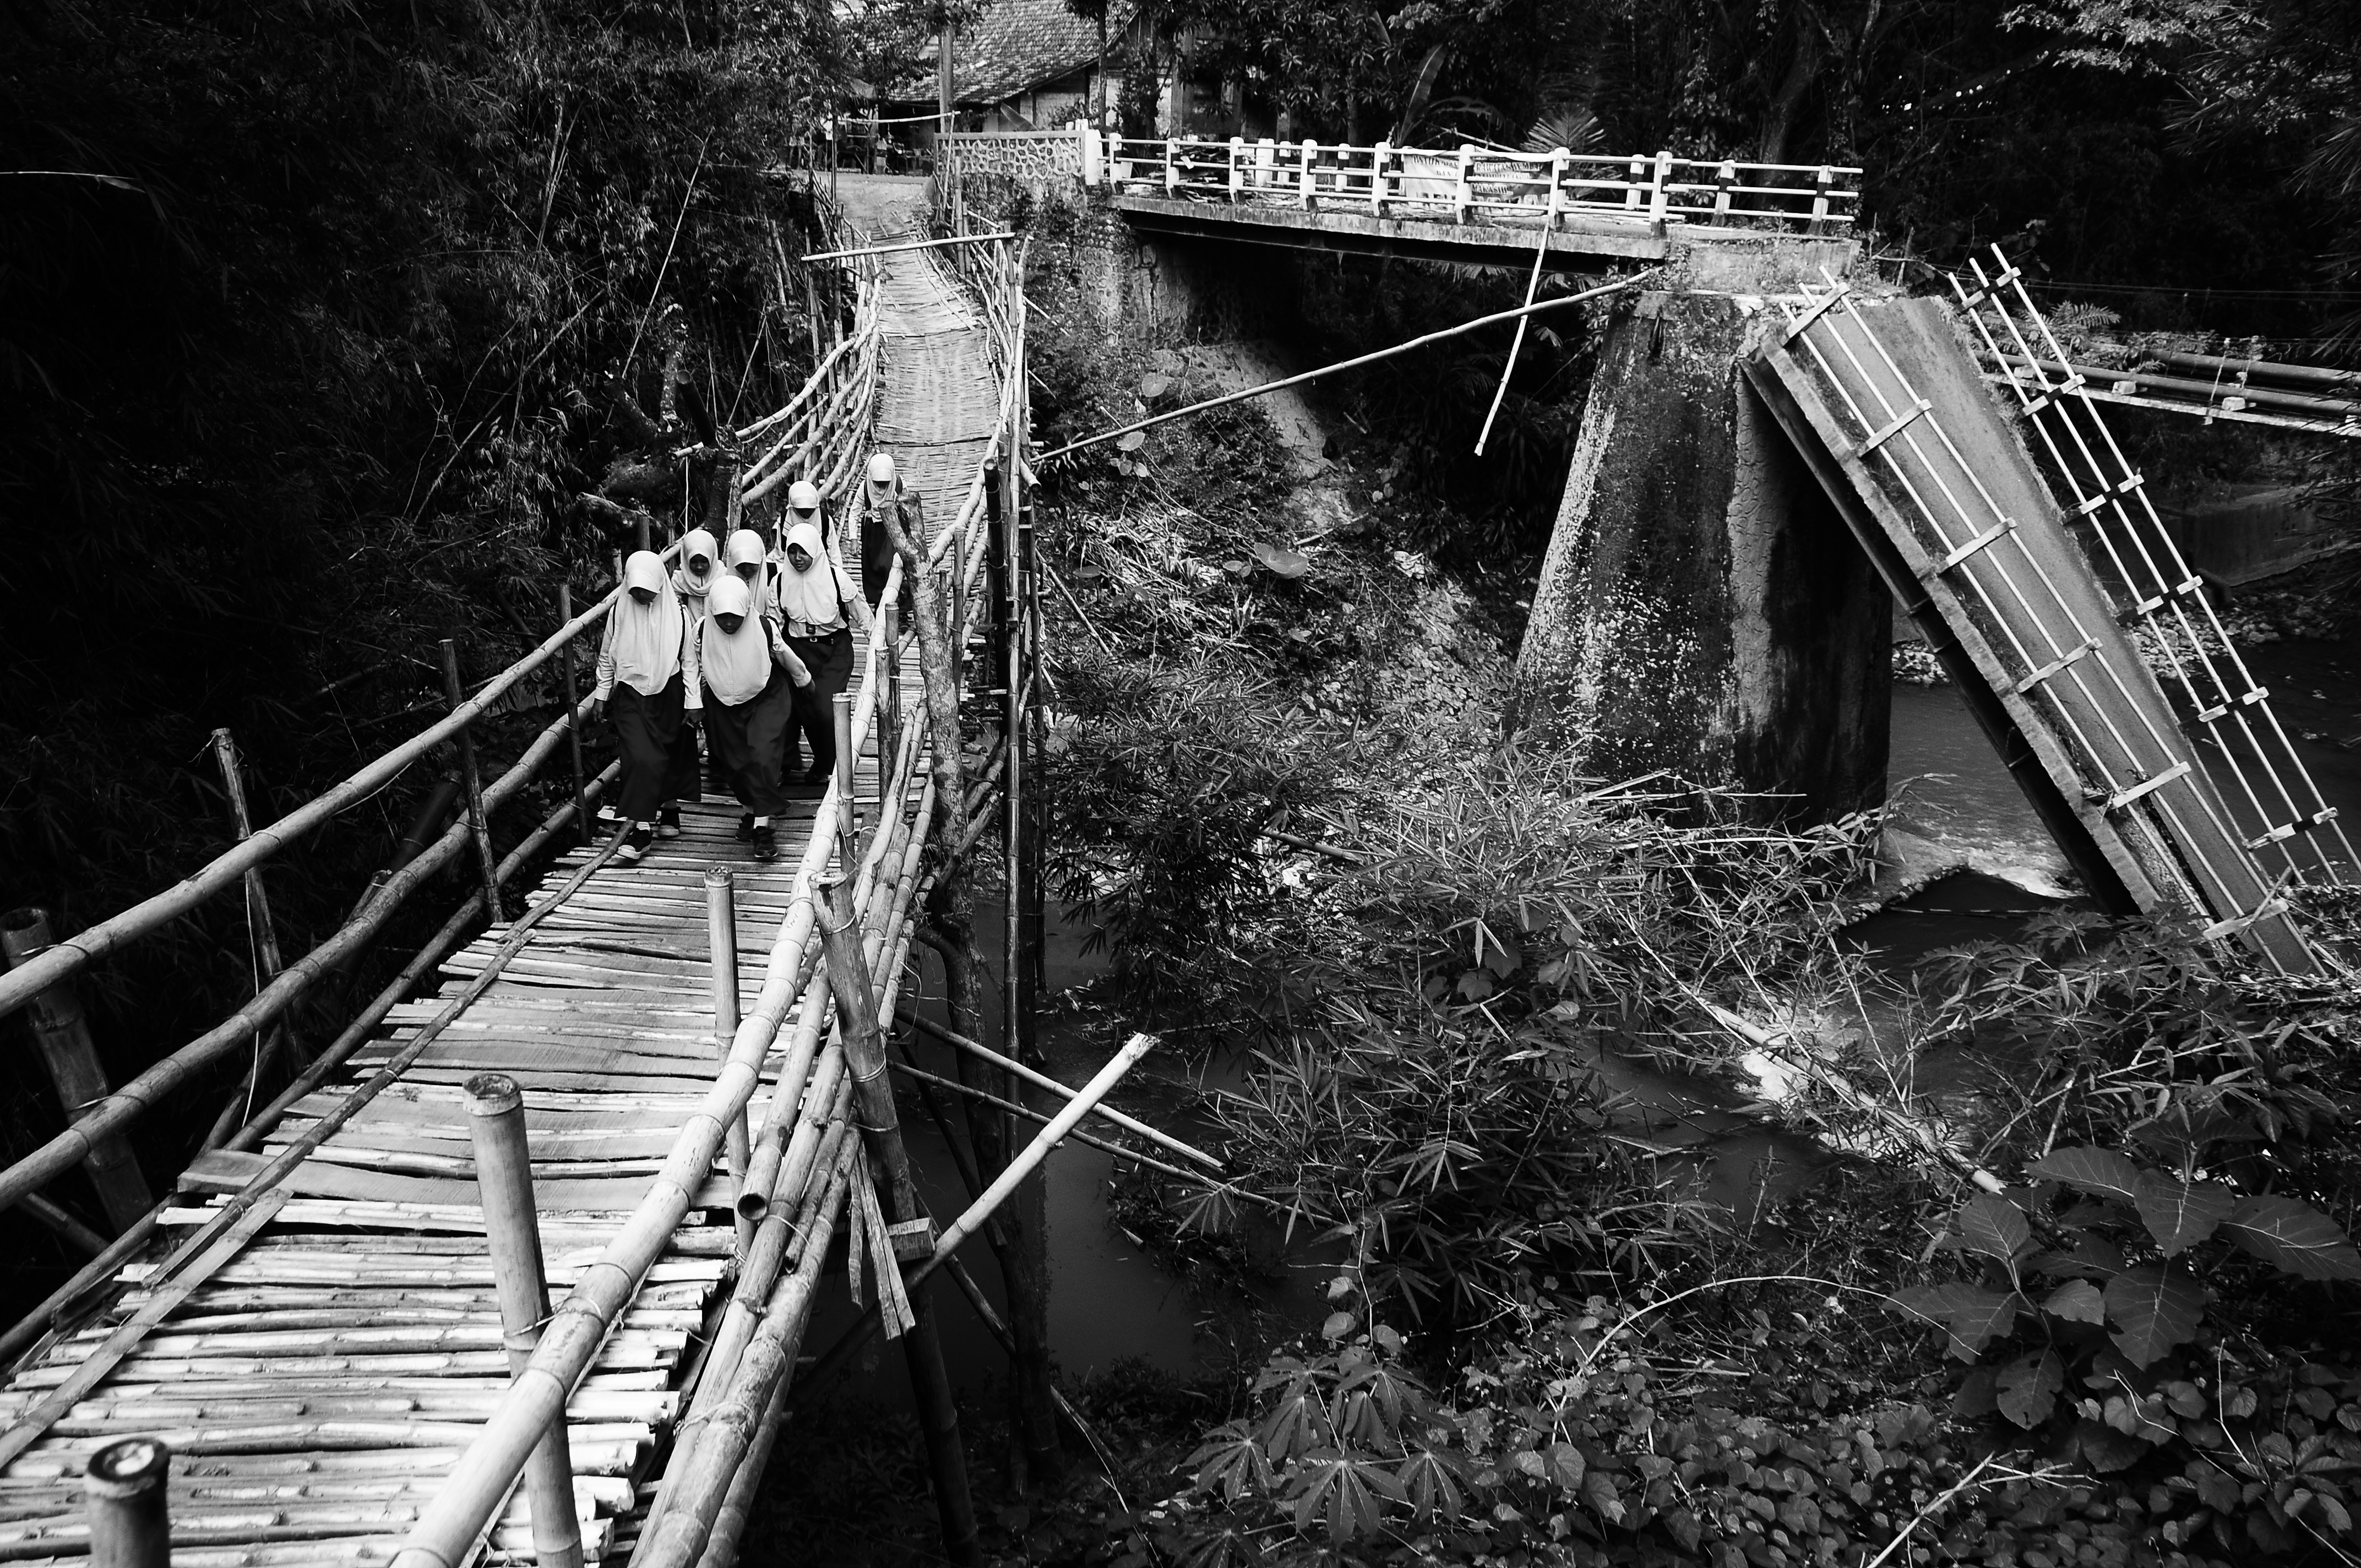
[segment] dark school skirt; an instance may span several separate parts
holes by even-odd
[[[792,754],[797,732],[808,745],[812,769],[823,776],[836,766],[833,697],[847,689],[853,663],[853,638],[848,628],[819,638],[786,638],[787,644],[813,674],[811,685],[795,688],[796,724],[790,734],[788,750]]]
[[[609,693],[608,717],[616,733],[620,753],[620,780],[616,800],[618,811],[629,821],[653,822],[659,805],[674,796],[676,742],[684,733],[685,686],[677,672],[658,693],[651,696],[619,682]]]
[[[774,666],[763,690],[741,705],[723,704],[708,685],[704,694],[707,733],[715,775],[730,789],[745,811],[759,817],[784,816],[788,804],[780,785],[789,728],[795,718],[794,687],[786,673]]]

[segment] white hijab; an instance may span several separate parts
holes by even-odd
[[[781,552],[777,597],[782,613],[790,620],[821,624],[847,620],[833,563],[827,554],[816,524],[799,523],[790,530]],[[811,564],[799,571],[785,551],[798,547],[805,551]]]
[[[700,528],[685,534],[681,543],[681,565],[672,576],[675,588],[685,601],[702,600],[712,587],[720,562],[719,543],[709,531]],[[699,555],[707,562],[703,573],[697,572],[691,564]],[[698,607],[692,602],[688,607],[693,614]]]
[[[680,601],[658,556],[649,550],[633,553],[625,565],[625,592],[609,616],[608,648],[613,657],[615,679],[645,696],[656,696],[680,670],[685,625]],[[642,606],[631,593],[634,589],[653,590],[653,601]]]
[[[733,575],[719,576],[707,598],[707,614],[701,635],[700,663],[704,683],[717,700],[734,708],[762,693],[769,680],[772,664],[768,622],[753,611],[753,596],[747,584]],[[713,618],[731,613],[744,618],[736,632],[724,631]]]

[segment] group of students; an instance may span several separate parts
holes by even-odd
[[[623,563],[623,596],[609,614],[598,662],[592,716],[612,723],[621,757],[618,791],[600,818],[627,825],[619,858],[639,860],[658,838],[680,834],[679,802],[701,795],[697,730],[702,730],[714,773],[741,805],[738,836],[761,861],[778,855],[774,819],[785,814],[790,791],[824,790],[838,762],[832,703],[851,680],[854,633],[866,631],[893,554],[880,510],[892,507],[913,540],[923,534],[915,495],[904,490],[889,454],[873,455],[857,499],[866,598],[846,573],[815,485],[793,484],[775,550],[754,529],[739,529],[724,543],[702,528],[683,536],[678,566],[668,573],[654,551],[637,551]]]

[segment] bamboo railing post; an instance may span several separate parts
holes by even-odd
[[[873,992],[854,907],[845,880],[822,879],[814,884],[814,902],[851,1090],[853,1120],[884,1173],[889,1222],[898,1224],[926,1217],[912,1178],[907,1152],[901,1139]],[[928,1453],[946,1556],[956,1564],[981,1562],[975,1515],[968,1488],[954,1394],[944,1364],[928,1293],[921,1286],[906,1292],[914,1322],[904,1336],[906,1357]]]
[[[170,1449],[156,1438],[133,1437],[107,1444],[91,1456],[84,1477],[85,1513],[89,1532],[88,1561],[92,1568],[170,1568],[170,1553],[167,1488]]]
[[[1018,971],[1018,987],[1024,1002],[1019,1014],[1022,1030],[1012,1054],[1027,1062],[1038,1059],[1036,1035],[1041,996],[1046,992],[1045,952],[1044,795],[1035,775],[1042,752],[1043,711],[1038,673],[1044,662],[1039,597],[1039,565],[1034,507],[1028,495],[1019,513],[1019,580],[1023,596],[1021,626],[1026,666],[1034,675],[1018,721],[1025,751],[1025,815],[1022,824],[1025,850],[1020,865],[1022,918],[1026,960]]]
[[[741,1021],[741,994],[734,894],[734,872],[724,866],[708,869],[705,879],[708,923],[715,1039],[719,1056],[726,1059]],[[725,1144],[730,1168],[741,1194],[744,1190],[752,1151],[747,1113],[741,1108],[726,1130]],[[742,1262],[753,1234],[753,1220],[741,1213],[736,1220],[737,1255]]]
[[[488,920],[496,926],[503,922],[499,874],[486,817],[471,727],[462,727],[456,738],[467,795],[469,828],[476,846]],[[440,652],[447,696],[455,710],[465,701],[455,641],[440,639]]]
[[[111,1091],[88,1023],[71,981],[59,981],[32,996],[26,1006],[27,1018],[70,1125],[79,1118],[84,1108],[105,1099]],[[119,1232],[141,1219],[153,1203],[151,1194],[127,1142],[118,1135],[94,1140],[84,1161],[110,1224]],[[27,906],[0,916],[0,948],[10,969],[22,965],[55,943],[47,910]]]
[[[466,1096],[477,1178],[502,1327],[512,1375],[524,1370],[549,1312],[522,1091],[511,1077],[486,1072],[467,1080]],[[572,1469],[565,1413],[561,1409],[527,1464],[525,1476],[534,1550],[541,1568],[582,1568],[584,1558],[572,1490]]]
[[[563,686],[566,697],[572,779],[577,808],[576,823],[580,841],[587,843],[593,838],[595,828],[588,800],[586,770],[578,716],[580,706],[573,643],[570,638],[562,647],[560,655]],[[561,581],[558,587],[561,625],[570,624],[573,618],[570,583]]]
[[[242,1121],[254,1102],[268,1067],[281,1050],[296,1047],[292,1030],[283,1019],[261,1033],[242,1092],[233,1096],[217,1116],[203,1145],[207,1149],[217,1147]],[[284,965],[259,866],[247,869],[242,881],[250,928],[257,947],[260,970],[258,992],[280,974]],[[212,740],[238,843],[251,837],[252,822],[244,786],[242,764],[231,730],[225,727],[213,730]]]
[[[213,730],[212,740],[226,794],[237,840],[242,842],[251,836],[252,823],[245,791],[239,756],[231,731],[225,727]],[[282,967],[281,956],[259,866],[244,872],[244,886],[254,921],[254,930],[265,981],[276,978]]]
[[[881,738],[880,754],[886,757],[898,754],[901,733],[901,717],[899,693],[899,624],[898,603],[890,601],[879,605],[883,653],[882,657],[883,701],[878,709]],[[881,791],[881,819],[884,811]]]
[[[835,744],[835,774],[840,807],[839,832],[840,864],[847,877],[859,863],[860,815],[853,790],[856,772],[851,720],[853,699],[850,692],[838,692],[831,700],[831,718]],[[887,762],[881,753],[880,778]]]

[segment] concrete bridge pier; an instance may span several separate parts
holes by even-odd
[[[1762,818],[1823,821],[1883,800],[1887,758],[1890,638],[1889,596],[1871,563],[1742,375],[1740,363],[1778,323],[1778,313],[1742,289],[1769,280],[1675,271],[1695,291],[1642,292],[1620,306],[1604,343],[1519,661],[1516,720],[1529,740],[1569,747],[1586,771],[1612,780],[1664,769],[1695,782],[1785,796],[1752,814]]]

